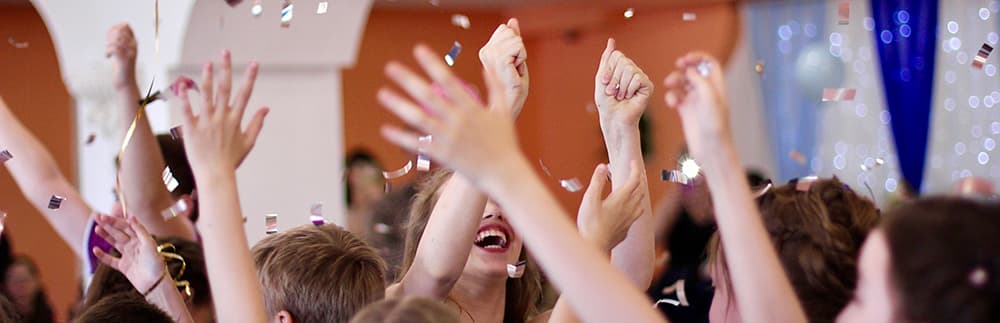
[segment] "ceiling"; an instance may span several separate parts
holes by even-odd
[[[521,7],[558,5],[582,5],[600,7],[666,6],[695,6],[727,2],[734,2],[734,0],[374,0],[375,7],[390,8],[423,9],[431,10],[440,9],[465,10],[484,10],[507,9]]]

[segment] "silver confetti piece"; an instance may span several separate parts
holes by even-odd
[[[376,233],[384,235],[388,234],[392,232],[392,227],[384,223],[376,223],[373,227],[373,229]]]
[[[65,199],[65,197],[60,196],[56,195],[52,195],[49,202],[48,207],[50,209],[54,210],[58,210],[61,206],[62,203]]]
[[[708,77],[711,69],[711,63],[707,61],[701,61],[697,66],[697,70],[700,75],[704,77]]]
[[[684,12],[682,15],[682,20],[685,21],[694,21],[697,19],[697,15],[695,13],[689,12]]]
[[[624,18],[629,19],[633,17],[634,17],[635,12],[634,8],[627,8],[624,12],[623,14]]]
[[[413,166],[413,161],[411,160],[401,168],[393,171],[383,171],[383,177],[388,180],[394,179],[405,175],[410,172]]]
[[[318,3],[317,12],[317,14],[326,14],[328,9],[328,2],[326,1],[322,1]]]
[[[580,191],[583,187],[579,180],[576,178],[570,178],[572,179],[568,179],[560,180],[560,185],[566,190],[570,192],[576,192]]]
[[[880,157],[875,159],[874,163],[871,167],[865,164],[861,164],[860,167],[863,172],[867,172],[875,169],[880,167],[884,165],[884,159]]]
[[[454,41],[453,46],[445,56],[444,58],[447,65],[450,66],[454,66],[456,60],[462,49],[460,42]]]
[[[174,127],[170,128],[169,132],[171,136],[172,139],[176,141],[182,139],[182,135],[181,126],[179,125]]]
[[[258,17],[262,14],[263,10],[262,4],[261,4],[260,0],[256,0],[251,8],[251,13],[254,17]]]
[[[823,91],[822,102],[834,101],[854,101],[856,94],[856,89],[852,88],[824,88]]]
[[[425,172],[430,169],[430,160],[424,153],[426,148],[432,141],[432,136],[430,135],[420,136],[419,139],[417,161],[416,165],[417,171]]]
[[[168,208],[161,211],[161,216],[165,219],[169,219],[177,216],[186,211],[188,208],[188,206],[184,199],[178,199],[175,203]]]
[[[266,234],[273,234],[278,232],[277,222],[278,214],[266,214],[265,217],[265,230]]]
[[[451,20],[452,25],[459,27],[463,29],[469,29],[471,25],[470,19],[465,15],[459,14],[456,14],[452,15]]]
[[[169,167],[169,166],[164,168],[161,175],[164,182],[168,190],[168,191],[172,192],[179,186],[179,182],[177,180],[173,175]]]
[[[293,18],[294,9],[294,5],[287,1],[282,5],[281,16],[281,28],[288,28]]]
[[[9,36],[8,39],[8,43],[15,48],[19,49],[23,49],[29,47],[30,43],[26,41],[23,42],[19,42],[15,40],[13,36]]]
[[[522,260],[515,264],[507,264],[508,277],[513,278],[521,278],[524,274],[526,266],[526,260]]]
[[[0,152],[0,164],[2,164],[8,161],[13,158],[12,154],[9,151],[5,149],[1,151]]]
[[[982,69],[986,61],[990,55],[993,49],[994,48],[986,43],[984,43],[981,47],[973,61],[972,66],[978,69]]]
[[[850,9],[850,0],[840,0],[838,4],[838,25],[849,25]]]
[[[681,184],[686,185],[688,184],[690,180],[682,171],[678,170],[665,170],[665,169],[661,171],[661,181],[673,182]]]
[[[313,204],[310,208],[310,222],[318,226],[326,224],[326,219],[323,217],[322,212],[323,202],[318,202]]]

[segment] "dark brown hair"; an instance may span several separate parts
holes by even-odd
[[[193,194],[196,188],[194,177],[183,146],[182,138],[174,139],[168,134],[161,134],[156,136],[164,162],[171,172],[178,185],[170,194],[174,199],[178,199],[185,195],[189,195]],[[196,222],[199,216],[196,198],[192,197],[193,205],[187,206],[191,211],[189,217],[192,222]]]
[[[134,322],[155,323],[173,323],[173,319],[165,312],[153,305],[145,301],[142,296],[132,293],[116,293],[103,298],[85,310],[77,317],[75,322],[80,323]]]
[[[266,237],[253,246],[252,252],[260,283],[263,290],[268,315],[272,317],[282,310],[288,311],[295,321],[304,323],[333,322],[348,322],[353,315],[367,305],[384,298],[385,288],[384,274],[386,266],[375,250],[351,233],[333,224],[318,226],[308,224]]]
[[[891,285],[898,300],[897,312],[905,320],[917,322],[1000,322],[1000,204],[947,197],[936,197],[917,200],[899,207],[888,214],[881,228],[884,232],[889,250],[889,269]],[[985,275],[985,280],[976,281],[977,271]]]
[[[410,220],[407,232],[403,265],[399,277],[402,278],[412,265],[420,241],[434,207],[437,202],[440,190],[451,176],[452,172],[446,169],[438,169],[424,179],[419,185],[410,210]],[[520,259],[527,259],[527,265],[523,277],[516,279],[508,279],[506,283],[504,322],[524,322],[536,314],[542,293],[540,273],[536,264],[530,258],[525,247],[521,252]]]
[[[212,306],[212,296],[208,279],[203,251],[200,245],[192,241],[174,237],[156,238],[158,244],[169,243],[175,246],[175,253],[184,258],[184,273],[179,277],[173,277],[179,280],[188,282],[192,293],[191,298],[186,300],[191,306]],[[102,299],[110,295],[121,293],[130,293],[140,297],[141,295],[122,273],[102,263],[97,268],[86,292],[83,310],[93,306]],[[164,258],[171,275],[175,275],[180,272],[181,262]],[[111,252],[116,256],[120,255],[116,249]]]
[[[408,297],[385,299],[381,301],[371,304],[357,314],[349,323],[459,323],[458,313],[451,309],[441,302],[423,297],[408,296]]]
[[[11,322],[15,323],[20,322],[24,322],[17,310],[16,306],[4,295],[0,295],[0,322]]]
[[[851,299],[857,280],[857,262],[860,245],[856,240],[862,240],[877,222],[877,215],[871,202],[855,194],[837,179],[832,179],[815,182],[807,191],[799,191],[794,184],[783,185],[770,190],[756,200],[766,228],[785,272],[791,283],[810,322],[832,322]],[[716,233],[708,246],[709,261],[718,265],[722,272],[715,277],[725,280],[721,282],[731,290],[723,247]]]

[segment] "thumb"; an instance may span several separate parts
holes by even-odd
[[[513,30],[516,35],[520,36],[521,32],[518,20],[516,18],[512,18],[508,20],[507,25],[507,26]]]
[[[605,186],[608,180],[608,170],[607,165],[602,163],[597,166],[595,170],[589,185],[583,197],[583,200],[600,200],[602,194]]]
[[[615,49],[615,41],[613,38],[609,38],[605,49],[602,54],[599,64],[599,68],[597,74],[597,80],[601,82],[601,84],[606,84],[610,81],[611,77],[610,71],[608,67],[608,61]]]

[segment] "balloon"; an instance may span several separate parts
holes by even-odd
[[[794,72],[796,82],[800,91],[809,98],[814,98],[817,102],[821,100],[822,92],[823,88],[840,88],[844,78],[844,65],[840,58],[833,56],[829,51],[826,43],[820,42],[807,45],[800,51],[795,61],[795,68]]]

